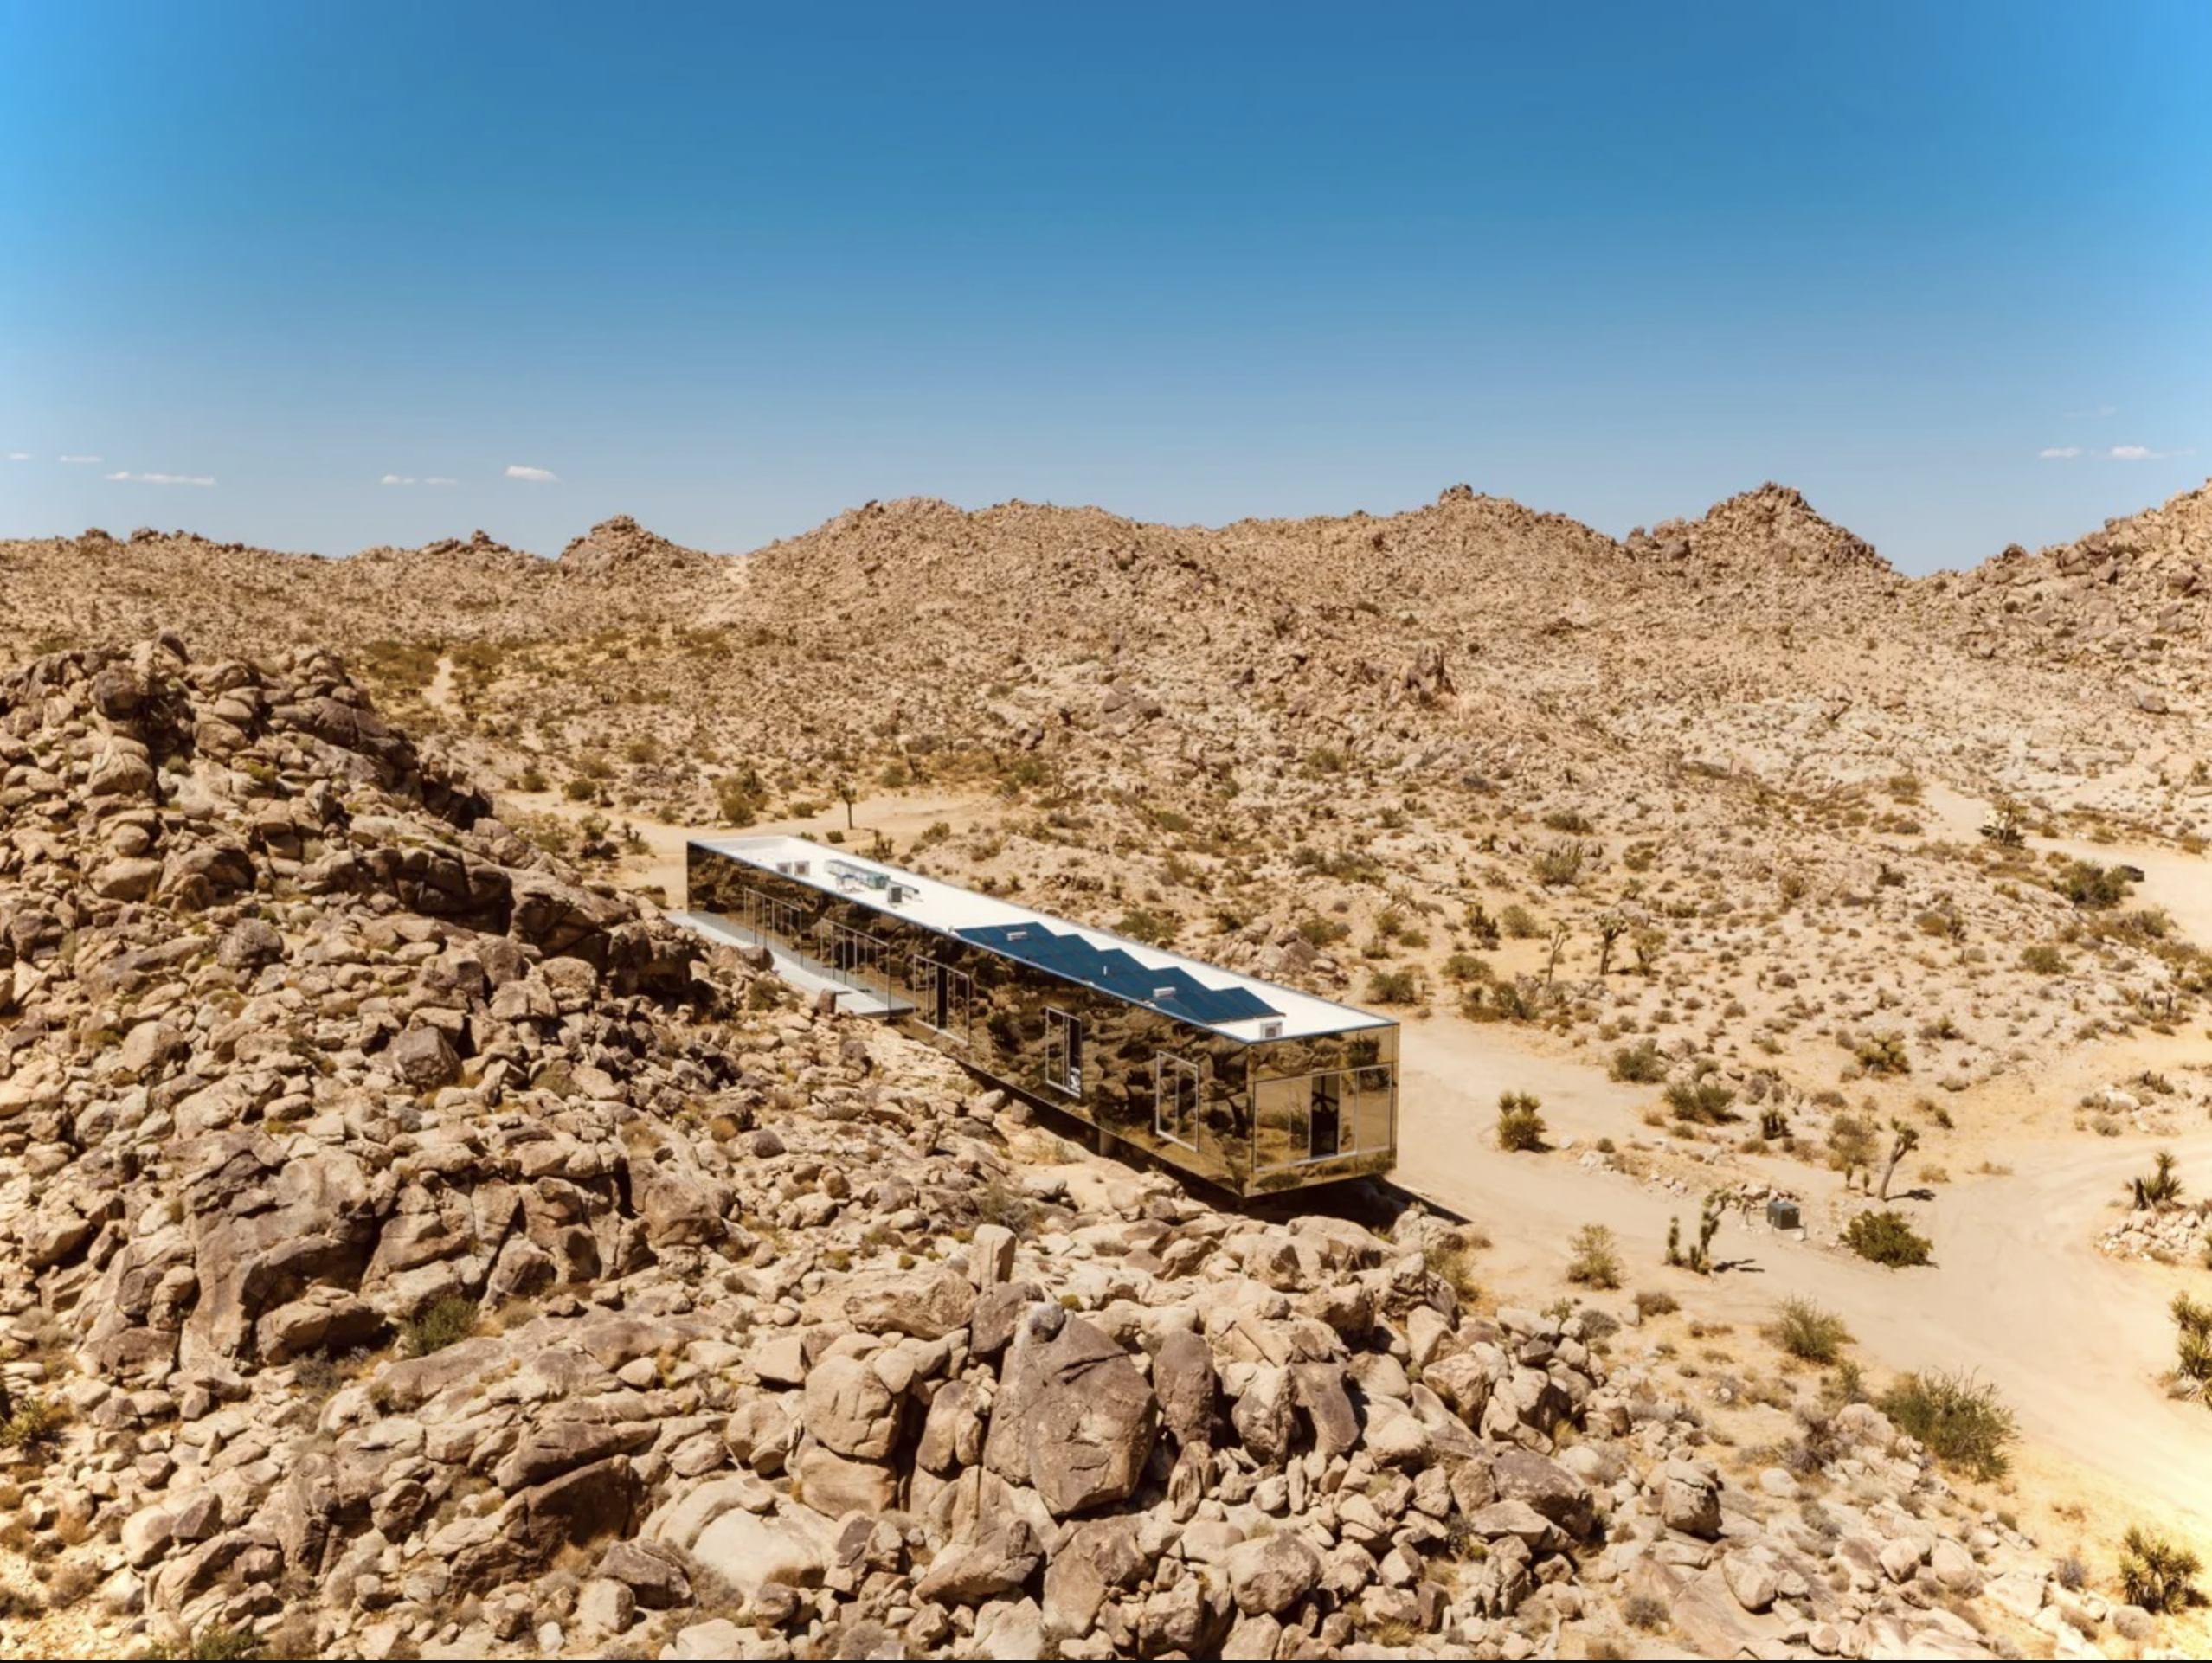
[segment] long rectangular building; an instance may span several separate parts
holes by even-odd
[[[714,937],[766,947],[797,979],[836,985],[850,1007],[881,1015],[994,1082],[1071,1115],[1212,1183],[1249,1195],[1387,1172],[1394,1161],[1399,1027],[1391,1020],[795,837],[743,837],[691,841],[687,850],[687,922]]]

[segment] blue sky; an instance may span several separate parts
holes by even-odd
[[[2003,3],[1089,6],[40,3],[0,0],[0,536],[151,524],[325,553],[483,529],[542,553],[619,510],[696,546],[749,549],[872,498],[1084,503],[1175,523],[1414,507],[1457,480],[1621,533],[1778,478],[1914,571],[2074,536],[2212,475],[2212,4]]]

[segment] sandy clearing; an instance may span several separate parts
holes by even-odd
[[[1482,1273],[1497,1285],[1563,1287],[1568,1237],[1583,1223],[1604,1223],[1619,1236],[1633,1286],[1675,1287],[1715,1318],[1758,1324],[1783,1296],[1804,1294],[1843,1314],[1868,1356],[1894,1369],[1973,1369],[1996,1383],[2018,1413],[2024,1436],[2136,1495],[2212,1531],[2212,1422],[2202,1408],[2166,1400],[2155,1378],[2172,1356],[2164,1280],[2095,1253],[2091,1237],[2124,1179],[2145,1165],[2140,1143],[2046,1141],[2015,1150],[2016,1172],[1958,1185],[1910,1209],[1936,1242],[1939,1263],[1931,1269],[1892,1273],[1841,1253],[1727,1223],[1715,1244],[1724,1257],[1748,1259],[1746,1267],[1701,1280],[1659,1263],[1670,1217],[1693,1226],[1699,1203],[1577,1165],[1572,1153],[1512,1156],[1497,1150],[1491,1135],[1499,1090],[1534,1089],[1558,1133],[1623,1132],[1622,1108],[1650,1094],[1612,1084],[1593,1070],[1436,1022],[1403,1030],[1399,1185],[1482,1223],[1495,1241]],[[2212,1131],[2171,1140],[2188,1168],[2212,1168]]]

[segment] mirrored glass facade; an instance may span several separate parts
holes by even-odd
[[[1097,979],[1032,961],[1047,945],[1073,963],[1099,964],[1099,949],[1056,934],[1057,921],[1037,917],[1034,939],[1020,923],[974,930],[999,945],[901,915],[899,875],[871,863],[784,840],[813,854],[759,861],[694,842],[687,851],[688,907],[743,938],[797,958],[803,968],[856,991],[864,1005],[984,1076],[1221,1187],[1251,1195],[1386,1172],[1394,1161],[1399,1031],[1396,1024],[1243,979],[1231,991],[1158,961],[1168,955],[1107,950],[1105,956],[1162,984],[1137,998],[1092,984]],[[1221,1010],[1224,1019],[1204,1022],[1155,1006],[1178,1001]],[[1270,1024],[1266,1001],[1271,991],[1298,1009],[1298,1019]],[[1315,1010],[1341,1013],[1341,1028],[1315,1032]],[[1264,1037],[1271,1024],[1289,1037]]]

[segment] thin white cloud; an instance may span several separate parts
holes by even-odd
[[[387,473],[379,480],[381,485],[386,486],[411,486],[415,485],[441,486],[453,485],[458,483],[454,478],[434,476],[418,478]]]
[[[558,476],[548,470],[523,465],[510,465],[505,471],[505,477],[533,483],[544,483],[557,482]]]
[[[145,473],[119,471],[106,474],[104,478],[108,480],[164,485],[181,485],[211,487],[216,485],[216,479],[210,476],[187,476],[154,472]]]
[[[105,459],[102,456],[95,455],[64,454],[56,459],[61,463],[77,465],[98,465]]]
[[[31,453],[9,453],[6,459],[16,463],[27,462],[32,459]]]
[[[2037,453],[2039,459],[2074,459],[2085,457],[2126,462],[2176,458],[2193,454],[2189,449],[2159,450],[2140,445],[2121,445],[2101,450],[2087,450],[2079,446],[2044,447]]]

